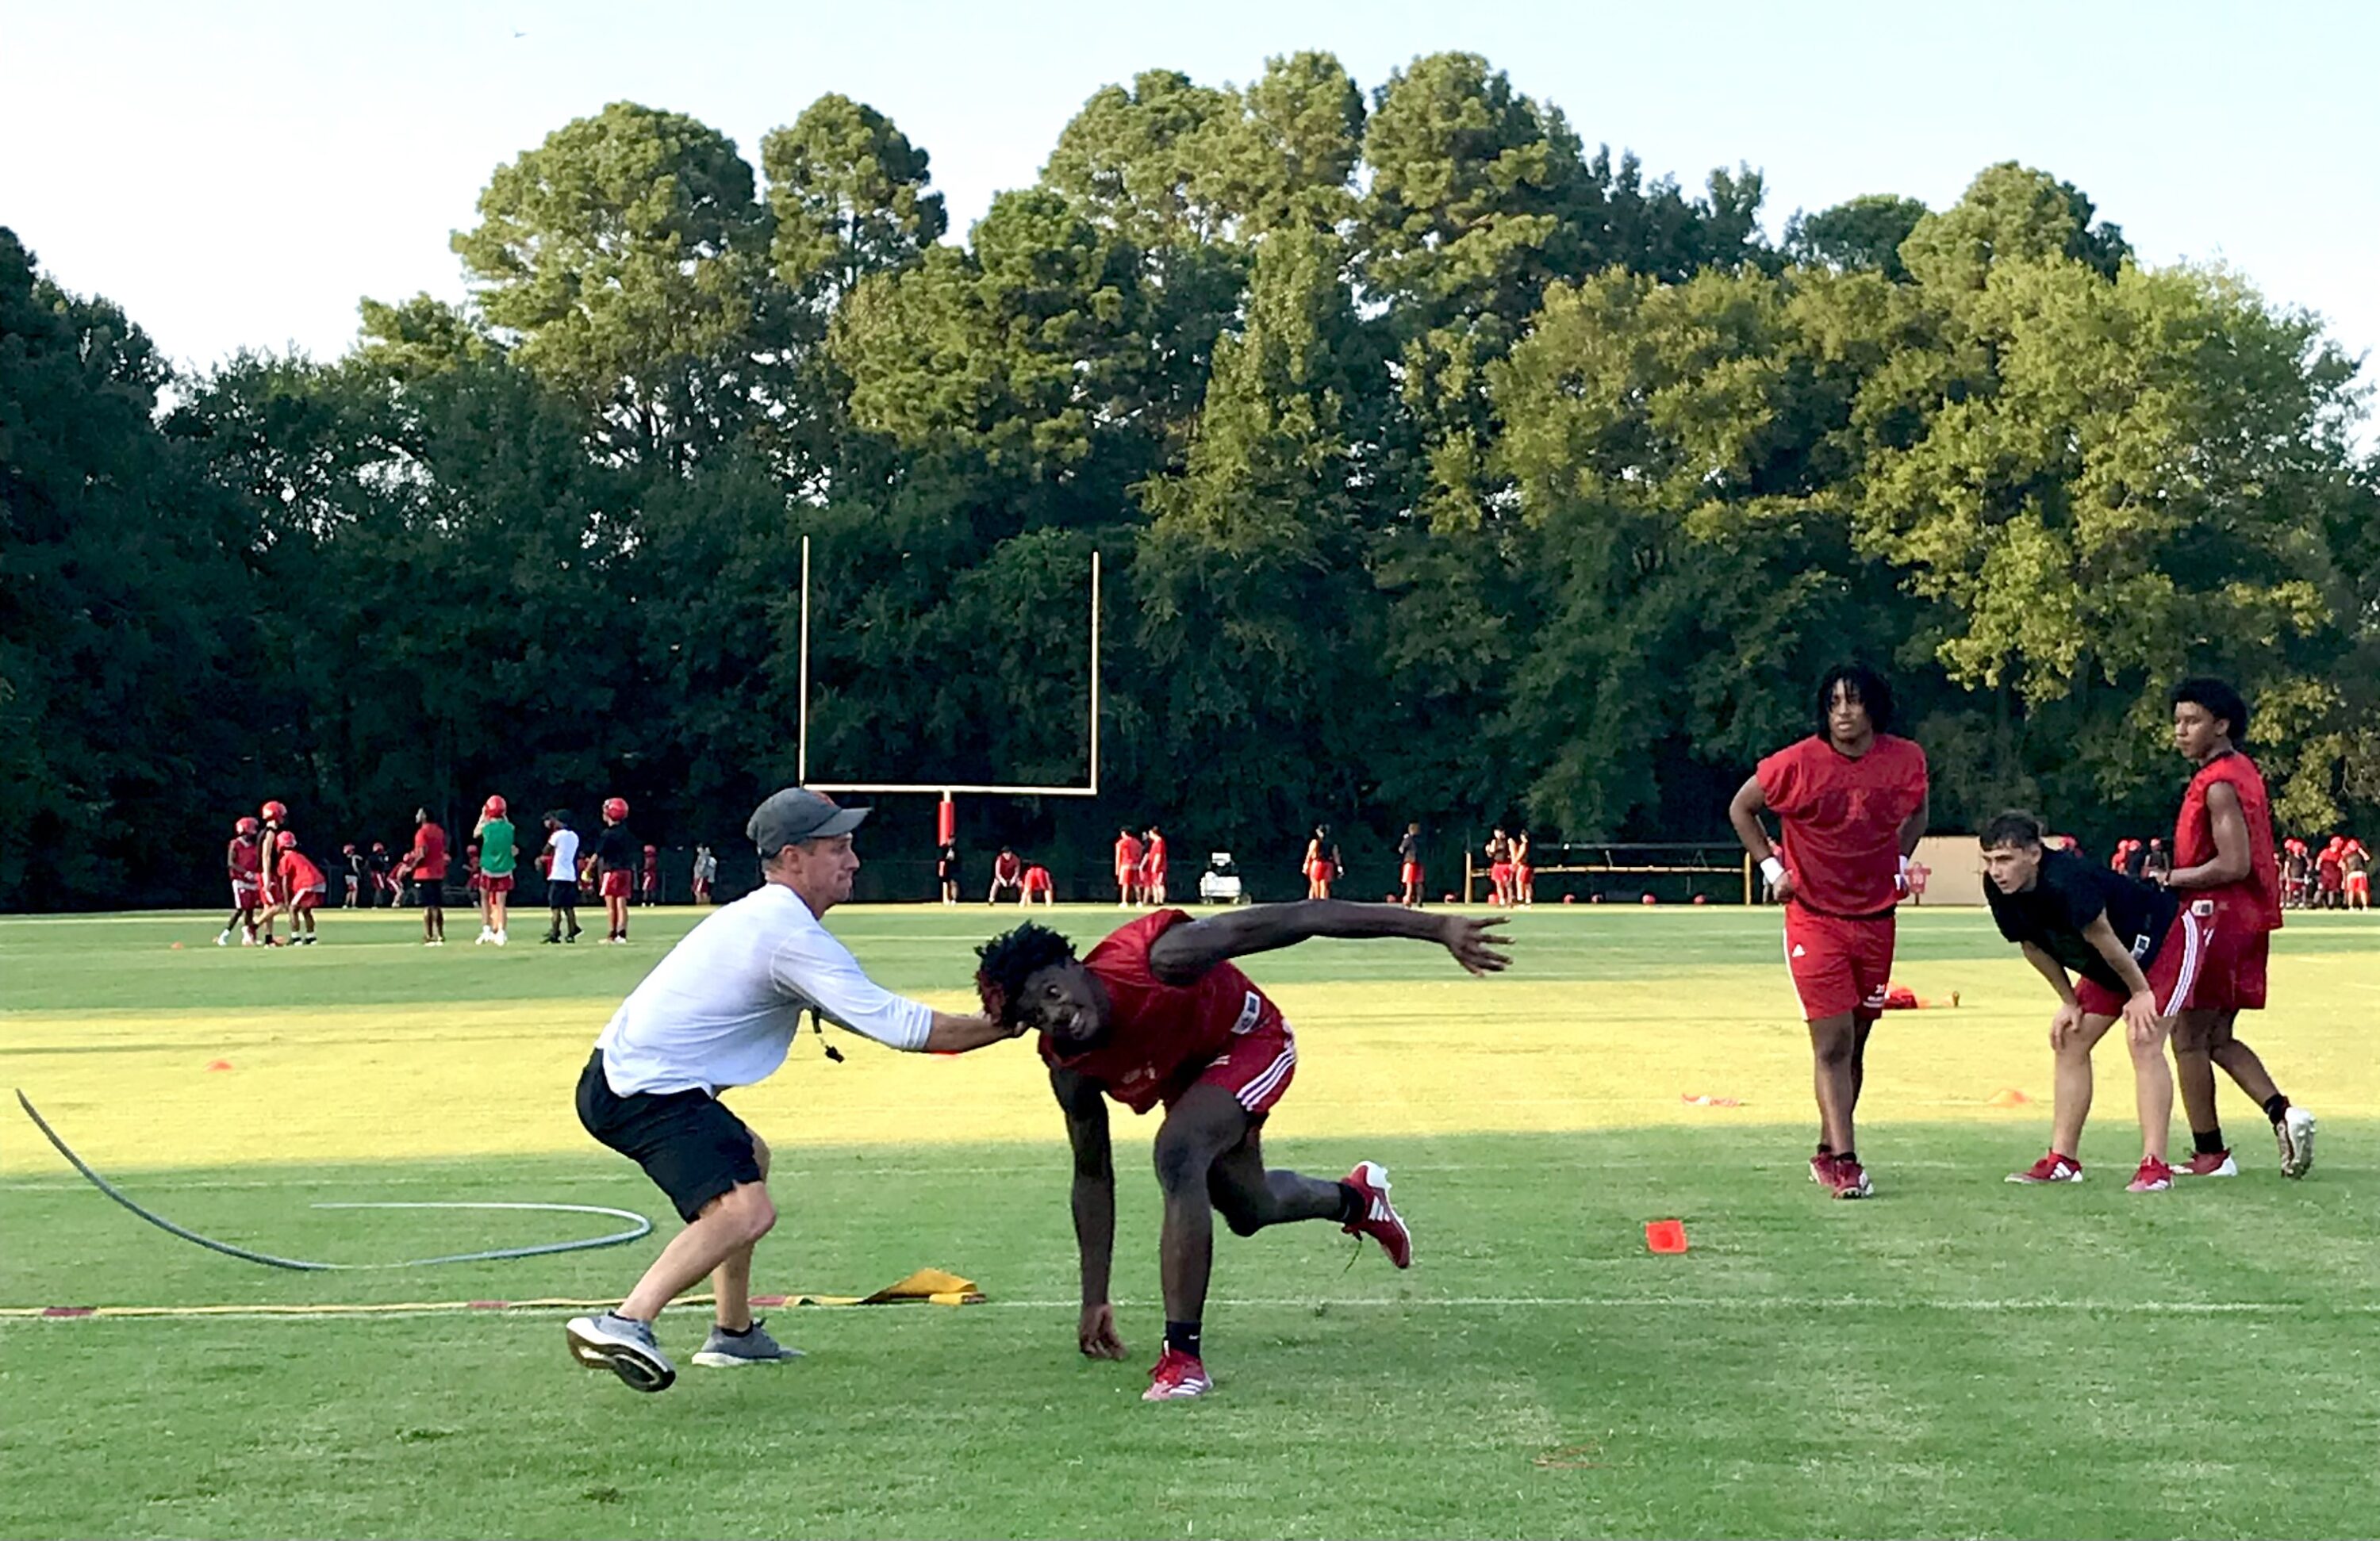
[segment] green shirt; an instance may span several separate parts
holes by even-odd
[[[506,819],[499,818],[485,821],[479,831],[480,845],[480,871],[488,876],[512,876],[516,866],[515,827]]]

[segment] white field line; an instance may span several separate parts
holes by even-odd
[[[1212,1301],[1228,1307],[1264,1309],[1520,1310],[1550,1309],[1723,1311],[1743,1313],[1783,1311],[1933,1312],[1997,1315],[2062,1313],[2148,1317],[2301,1316],[2380,1317],[2380,1301],[2322,1303],[2065,1299],[2047,1297],[1941,1299],[1807,1295],[1695,1296],[1655,1295],[1472,1295],[1400,1299],[1378,1297],[1326,1298],[1252,1297]],[[151,1321],[164,1319],[310,1321],[394,1320],[437,1317],[487,1317],[558,1314],[577,1308],[535,1304],[506,1305],[454,1302],[436,1304],[394,1305],[383,1311],[366,1306],[244,1311],[222,1306],[144,1308],[140,1316],[30,1317],[24,1307],[5,1308],[18,1314],[0,1317],[0,1328],[16,1321]],[[941,1309],[1002,1309],[1057,1313],[1078,1310],[1078,1299],[1065,1297],[1044,1299],[993,1299],[970,1306]],[[1157,1302],[1118,1301],[1121,1307],[1156,1309]],[[786,1307],[797,1311],[853,1307]]]

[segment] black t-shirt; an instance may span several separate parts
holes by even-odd
[[[632,872],[638,867],[641,859],[641,846],[625,824],[614,824],[604,827],[596,843],[596,854],[602,871]]]
[[[2005,893],[1986,877],[1985,895],[2002,936],[2011,942],[2037,944],[2069,970],[2120,993],[2126,987],[2082,933],[2103,913],[2116,936],[2144,972],[2155,957],[2178,909],[2178,900],[2168,891],[2099,866],[2070,851],[2047,849],[2033,887],[2015,894]]]
[[[1405,863],[1418,863],[1421,859],[1421,839],[1417,832],[1408,832],[1401,838],[1397,848],[1401,860]]]
[[[2144,849],[2136,847],[2128,852],[2125,856],[2123,869],[2126,875],[2136,879],[2142,877],[2144,869],[2146,855]]]

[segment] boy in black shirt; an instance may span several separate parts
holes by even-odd
[[[2133,1062],[2144,1154],[2128,1190],[2149,1193],[2171,1188],[2172,1173],[2166,1158],[2174,1087],[2165,1051],[2174,1013],[2188,1009],[2213,919],[2168,891],[2044,844],[2042,826],[2029,815],[2011,812],[1993,819],[1980,836],[1986,872],[1985,897],[2003,938],[2017,943],[2061,1000],[2049,1029],[2056,1064],[2052,1141],[2048,1154],[2010,1182],[2030,1183],[2080,1181],[2079,1140],[2092,1098],[2091,1050],[2119,1016],[2125,1023]]]

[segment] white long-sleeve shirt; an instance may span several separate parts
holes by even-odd
[[[783,884],[768,883],[707,916],[677,944],[624,1001],[598,1038],[608,1083],[615,1095],[718,1089],[759,1082],[784,1062],[802,1012],[814,1007],[829,1021],[899,1050],[921,1050],[932,1029],[932,1008],[886,990],[868,978],[847,949],[825,929],[798,894]]]

